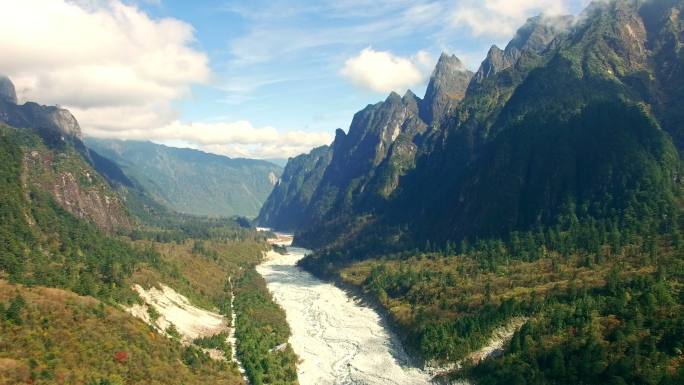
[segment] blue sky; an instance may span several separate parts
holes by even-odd
[[[504,47],[510,36],[506,31],[476,35],[467,27],[445,26],[442,13],[457,2],[391,1],[386,3],[370,1],[249,1],[204,1],[199,5],[180,0],[166,0],[160,5],[146,5],[146,10],[158,17],[174,17],[189,22],[195,29],[199,47],[210,55],[216,84],[193,87],[193,97],[179,102],[183,118],[189,120],[214,119],[232,120],[247,119],[257,126],[273,125],[283,129],[332,130],[338,127],[347,128],[354,113],[366,105],[384,99],[386,93],[357,87],[340,74],[346,60],[369,46],[378,51],[388,51],[400,57],[410,57],[420,51],[427,52],[434,63],[442,51],[456,53],[474,71],[492,43]],[[420,96],[424,93],[426,81],[410,87]],[[567,2],[569,11],[576,12],[581,2]],[[531,9],[530,16],[539,11]]]
[[[430,73],[441,51],[456,54],[474,71],[492,43],[503,47],[527,17],[545,13],[578,13],[587,0],[400,0],[378,1],[365,0],[315,1],[272,0],[239,1],[225,0],[190,1],[182,0],[24,0],[0,17],[0,33],[23,37],[16,45],[0,48],[16,57],[15,62],[0,63],[0,71],[13,77],[23,99],[63,105],[73,111],[87,135],[118,138],[147,139],[229,155],[268,158],[285,158],[330,141],[335,128],[347,129],[354,113],[370,103],[381,101],[392,90],[402,93],[408,88],[422,96]],[[56,60],[55,43],[71,40],[78,60]],[[45,26],[37,31],[19,29],[28,24]],[[69,84],[79,84],[78,92],[68,92]]]

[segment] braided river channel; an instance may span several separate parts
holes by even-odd
[[[289,342],[301,360],[298,366],[299,383],[303,385],[392,384],[401,385],[427,384],[431,381],[429,375],[410,364],[410,359],[403,350],[398,340],[384,325],[381,318],[375,310],[363,305],[333,284],[320,280],[296,266],[297,261],[304,257],[308,250],[289,246],[285,255],[271,251],[256,269],[264,278],[275,299],[285,310],[292,334]]]

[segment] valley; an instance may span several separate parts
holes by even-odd
[[[30,75],[33,67],[9,68],[18,83],[0,74],[0,385],[577,385],[684,385],[684,21],[684,0],[595,0],[568,16],[532,7],[507,20],[506,46],[483,46],[484,60],[476,67],[449,53],[401,50],[406,57],[366,46],[356,58],[335,50],[336,66],[320,64],[287,74],[260,73],[271,51],[282,68],[301,68],[288,54],[313,48],[285,32],[247,61],[235,59],[251,69],[230,74],[212,72],[235,63],[208,68],[207,31],[163,14],[177,4],[112,2],[66,2],[71,14],[102,19],[88,26],[146,23],[119,38],[150,41],[140,47],[164,43],[163,54],[140,58],[142,69],[95,71],[92,79],[63,92],[60,78],[92,67],[78,64],[58,76]],[[232,17],[240,19],[236,32],[259,18],[309,17],[319,9],[272,9],[264,14],[248,12],[250,6],[223,9],[217,29]],[[428,29],[447,20],[436,17],[454,5],[439,1],[384,15],[388,19],[428,14],[419,24]],[[117,98],[139,76],[167,98],[161,102],[143,92],[122,101]],[[357,88],[370,79],[373,87],[363,92],[339,85],[319,72],[331,68]],[[336,98],[315,97],[327,112],[303,98],[302,84],[319,92],[334,90]],[[341,116],[351,119],[347,130],[310,131]],[[390,39],[421,37],[411,49],[442,39],[416,30]],[[369,19],[379,15],[345,12],[322,1],[324,12]],[[382,96],[352,115],[346,101]],[[193,76],[189,63],[197,60],[195,81],[170,80],[174,75]],[[303,127],[282,132],[268,124],[273,120],[285,126],[300,122]],[[180,69],[160,63],[181,52]],[[419,97],[402,82],[408,78],[425,93]],[[382,10],[406,6],[403,2],[381,2]],[[230,45],[233,57],[253,44]],[[37,94],[55,106],[25,100]],[[92,94],[118,83],[110,95]],[[287,159],[284,168],[263,159]],[[336,40],[315,49],[345,46]],[[490,36],[470,36],[479,45]],[[311,113],[310,122],[292,116]],[[251,113],[255,122],[238,119]],[[181,40],[179,48],[164,39]]]

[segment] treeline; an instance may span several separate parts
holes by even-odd
[[[235,288],[236,334],[237,343],[236,350],[251,384],[255,385],[268,384],[298,384],[296,369],[297,357],[288,342],[290,331],[284,311],[273,300],[263,279],[254,269],[246,270],[235,284]]]
[[[259,234],[246,223],[242,220],[231,218],[209,218],[192,216],[184,214],[172,213],[165,213],[166,219],[159,224],[153,226],[147,225],[134,230],[128,235],[134,240],[150,240],[158,242],[172,242],[181,243],[189,239],[202,240],[232,241],[258,238]]]

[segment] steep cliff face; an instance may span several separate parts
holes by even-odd
[[[684,110],[681,106],[684,99],[684,50],[681,49],[684,45],[684,5],[674,0],[665,0],[646,3],[640,10],[640,14],[646,33],[646,40],[643,47],[651,53],[652,63],[654,67],[654,85],[649,86],[653,106],[660,119],[663,128],[668,131],[679,148],[684,148]],[[625,27],[625,33],[634,35],[639,41],[639,35],[635,33],[635,29],[630,26],[630,30]]]
[[[428,124],[439,124],[444,117],[449,115],[450,111],[463,99],[466,90],[474,74],[465,68],[459,59],[454,55],[448,55],[443,53],[440,58],[431,76],[421,108],[421,119]]]
[[[104,178],[73,148],[57,151],[36,142],[32,147],[27,147],[22,160],[22,173],[23,179],[27,184],[27,188],[36,188],[50,194],[60,206],[73,215],[91,222],[106,232],[113,233],[119,230],[128,230],[133,226],[133,222],[128,213],[123,200],[110,186]]]
[[[81,129],[73,115],[67,110],[52,106],[43,106],[30,102],[17,106],[14,87],[8,78],[0,79],[1,96],[0,101],[0,122],[17,129],[26,129],[40,136],[41,140],[26,141],[22,161],[22,180],[28,192],[33,188],[49,193],[61,207],[76,216],[88,220],[107,232],[130,229],[134,223],[128,214],[122,199],[95,169],[91,152],[81,143]]]
[[[593,207],[581,214],[588,218],[612,216],[619,222],[636,195],[646,194],[661,202],[670,201],[678,179],[678,149],[682,151],[682,110],[674,105],[682,99],[682,1],[647,2],[622,0],[594,3],[575,21],[567,17],[530,19],[503,50],[493,47],[467,87],[463,86],[468,74],[454,72],[459,66],[455,58],[443,56],[424,100],[408,96],[391,95],[386,101],[358,112],[347,135],[340,131],[332,145],[333,157],[306,211],[306,219],[296,233],[296,241],[311,247],[367,245],[374,244],[398,248],[424,245],[427,240],[440,243],[468,238],[505,235],[509,232],[553,224],[570,203],[574,207]],[[442,81],[462,91],[441,93],[457,96],[449,102],[435,90],[445,89]],[[444,111],[445,119],[436,119],[434,111]],[[447,68],[452,77],[440,75]]]
[[[17,104],[16,95],[11,96],[14,87],[10,81],[7,79],[3,82],[6,92],[3,93],[5,97],[0,98],[0,121],[17,128],[29,128],[34,129],[46,140],[57,143],[62,142],[70,138],[81,139],[81,129],[76,119],[68,110],[53,106],[43,106],[32,102],[28,102],[22,105]]]
[[[308,243],[307,239],[323,239],[316,230],[330,226],[342,227],[362,213],[371,213],[376,211],[390,199],[400,185],[400,179],[415,166],[415,159],[422,149],[440,130],[440,124],[452,109],[456,108],[466,92],[472,73],[463,67],[458,58],[444,54],[440,58],[431,77],[424,100],[409,91],[402,96],[393,92],[382,102],[368,106],[355,114],[347,134],[339,128],[329,149],[317,149],[307,155],[291,159],[278,185],[260,212],[257,222],[265,226],[298,231],[300,243]]]
[[[281,176],[277,181],[272,192],[262,207],[256,221],[260,225],[285,231],[293,231],[303,225],[300,221],[305,220],[304,214],[310,202],[314,192],[321,180],[326,169],[330,163],[332,156],[332,149],[328,146],[322,146],[312,150],[309,154],[303,154],[289,159]]]

